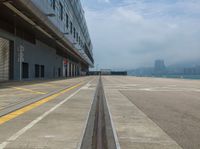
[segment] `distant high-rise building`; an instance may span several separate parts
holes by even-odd
[[[166,70],[166,66],[165,65],[164,60],[156,60],[154,66],[154,70],[156,74],[164,74]]]
[[[196,74],[200,75],[200,65],[199,65],[197,66],[196,67]]]
[[[200,66],[196,66],[194,67],[184,68],[184,74],[187,75],[200,75]]]
[[[195,68],[193,67],[189,68],[184,68],[184,75],[195,75]]]

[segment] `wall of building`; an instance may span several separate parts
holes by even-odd
[[[65,58],[60,56],[56,54],[56,49],[52,48],[45,44],[40,41],[36,40],[36,44],[31,43],[13,35],[6,32],[2,30],[0,30],[0,37],[14,42],[14,50],[13,65],[14,63],[13,70],[14,75],[13,73],[14,80],[20,80],[20,78],[26,80],[25,78],[20,77],[20,73],[22,77],[21,71],[22,73],[22,67],[20,67],[20,63],[28,63],[29,69],[28,75],[29,77],[27,79],[36,79],[43,78],[43,77],[36,78],[35,75],[35,64],[44,66],[44,80],[45,79],[49,79],[61,77],[70,77],[77,76],[81,73],[79,72],[80,68],[80,65],[70,60],[66,60],[68,61],[68,63],[64,65],[64,60]],[[20,51],[21,47],[23,47],[23,51],[20,57]],[[68,73],[66,75],[65,71],[67,69]],[[59,74],[59,67],[60,69],[60,77]]]
[[[48,79],[60,77],[72,77],[80,75],[84,75],[88,72],[89,66],[93,66],[92,46],[86,23],[83,10],[79,0],[72,1],[58,0],[45,0],[41,1],[37,0],[30,0],[28,4],[23,1],[17,1],[1,3],[0,23],[2,22],[0,26],[0,38],[2,38],[10,41],[9,44],[13,47],[11,51],[9,66],[9,74],[5,77],[8,79],[20,80],[21,79],[34,79],[43,78]],[[47,45],[50,40],[51,44]],[[51,5],[55,3],[55,7]],[[63,62],[67,59],[67,63]],[[0,65],[4,63],[1,61]]]
[[[25,41],[21,41],[17,42],[17,47],[19,47],[21,44],[24,48],[24,62],[28,63],[29,65],[29,77],[30,79],[35,78],[35,64],[42,65],[44,66],[45,74],[45,78],[54,78],[59,77],[58,74],[58,69],[59,67],[62,75],[63,62],[63,58],[57,55],[56,54],[56,50],[51,48],[44,44],[39,41],[36,41],[36,45],[31,44]]]

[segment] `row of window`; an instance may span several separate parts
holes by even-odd
[[[65,17],[65,21],[66,19],[65,25],[66,23],[66,28],[69,29],[70,33],[79,45],[83,48],[84,48],[84,44],[83,41],[82,41],[80,36],[78,32],[74,26],[73,28],[73,24],[71,20],[70,22],[69,16],[66,12]],[[58,2],[59,9],[58,10],[59,14],[58,14],[59,16],[59,18],[62,22],[64,19],[64,11],[63,4],[60,2]],[[52,10],[56,10],[56,0],[51,0],[50,3],[51,1],[51,7],[54,9]]]

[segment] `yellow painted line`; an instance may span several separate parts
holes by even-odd
[[[67,92],[80,86],[81,86],[82,83],[78,83],[80,84],[75,85],[60,92],[55,94],[51,95],[50,96],[36,102],[24,107],[20,109],[10,113],[4,116],[0,117],[0,125],[19,116],[33,109],[42,105],[47,102],[52,100],[61,95]]]
[[[29,92],[36,94],[46,94],[48,93],[38,91],[34,91],[30,89],[23,88],[17,87],[12,87],[15,89],[24,91]]]

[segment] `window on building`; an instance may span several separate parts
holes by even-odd
[[[50,0],[51,6],[55,11],[56,5],[56,0]]]
[[[77,43],[78,41],[78,36],[79,36],[77,31],[76,38]]]
[[[74,38],[76,38],[76,29],[74,28],[73,30]]]
[[[66,15],[66,24],[67,30],[69,27],[69,17],[67,13]]]
[[[70,22],[70,32],[72,35],[73,31],[73,26],[71,20]]]
[[[62,21],[63,19],[63,6],[61,2],[59,2],[59,8],[60,6],[59,11],[59,17]]]

